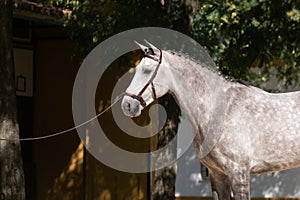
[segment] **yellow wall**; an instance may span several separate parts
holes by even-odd
[[[147,191],[148,176],[146,173],[140,174],[135,174],[120,172],[105,166],[91,156],[85,149],[79,139],[76,132],[71,132],[65,135],[43,141],[35,142],[33,149],[33,157],[36,171],[35,172],[36,200],[75,200],[92,199],[106,200],[129,199],[127,200],[147,199]],[[64,130],[73,126],[72,109],[72,95],[73,83],[75,79],[79,64],[70,60],[71,55],[73,51],[72,43],[53,30],[47,30],[42,28],[36,33],[35,48],[35,70],[34,93],[34,136],[40,136],[59,131]],[[104,122],[112,131],[111,139],[126,147],[132,146],[136,149],[147,151],[149,147],[148,141],[142,142],[136,142],[125,135],[120,136],[120,132],[110,121],[111,119],[103,118]],[[101,99],[97,93],[96,104],[98,106]],[[115,71],[110,71],[110,76],[114,76]],[[108,77],[103,81],[107,81]]]
[[[35,41],[35,72],[34,95],[34,136],[40,136],[69,128],[73,126],[71,98],[73,84],[78,66],[76,63],[72,63],[70,59],[72,48],[70,41],[59,39],[42,39]],[[34,143],[34,159],[36,167],[36,184],[37,200],[44,199],[48,191],[52,186],[55,178],[59,176],[69,162],[70,158],[78,146],[79,140],[75,132],[55,138]],[[78,196],[82,195],[82,191],[79,187]]]

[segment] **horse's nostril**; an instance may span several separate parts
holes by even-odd
[[[132,106],[130,102],[129,101],[125,101],[124,103],[123,101],[123,109],[128,115],[130,113],[133,107]]]
[[[126,108],[129,112],[131,107],[131,106],[129,102],[126,102]]]

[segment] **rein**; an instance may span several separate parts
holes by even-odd
[[[13,139],[5,138],[0,138],[0,141],[16,142],[29,141],[33,141],[42,140],[62,135],[68,133],[77,129],[87,124],[96,119],[108,111],[117,103],[122,99],[122,97],[126,95],[131,97],[139,101],[143,107],[146,107],[146,103],[142,96],[142,95],[145,91],[149,85],[151,85],[152,91],[153,99],[156,99],[156,94],[154,86],[153,81],[157,74],[157,72],[162,61],[162,53],[161,49],[159,49],[160,53],[159,59],[153,56],[149,55],[144,55],[144,57],[146,57],[158,62],[158,64],[155,69],[151,77],[145,85],[137,95],[125,92],[124,92],[117,96],[112,104],[106,108],[101,112],[95,116],[84,122],[78,125],[62,131],[57,132],[47,135],[38,137],[22,138],[11,138]]]
[[[116,97],[112,104],[110,105],[101,112],[95,116],[84,122],[78,125],[62,131],[53,133],[48,135],[38,137],[24,138],[9,139],[7,138],[0,138],[0,141],[18,142],[27,141],[33,141],[42,140],[58,136],[65,134],[83,126],[87,124],[96,119],[108,111],[121,100],[125,94],[124,92],[122,93]]]
[[[147,54],[143,56],[146,57],[158,62],[158,63],[152,75],[148,81],[137,95],[131,93],[125,92],[125,95],[129,96],[139,101],[143,107],[146,107],[146,102],[143,98],[142,95],[148,87],[150,84],[152,89],[152,94],[154,101],[156,98],[156,94],[154,86],[153,81],[157,74],[157,73],[162,61],[162,51],[163,50],[159,49],[160,53],[159,59],[153,56]]]

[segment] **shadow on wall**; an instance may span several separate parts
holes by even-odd
[[[203,180],[201,173],[201,167],[199,159],[194,150],[192,142],[191,144],[184,154],[177,160],[177,167],[176,190],[176,197],[191,196],[200,196],[202,197],[211,196],[211,189],[209,180]],[[181,117],[179,128],[177,146],[179,150],[180,150],[183,143],[188,143],[184,140],[190,135],[191,135],[193,139],[193,129],[190,123],[185,117]]]
[[[293,169],[274,173],[275,174],[253,175],[252,174],[251,181],[251,192],[252,196],[259,197],[279,197],[292,198],[296,198],[300,196],[300,168],[295,168],[297,169]]]
[[[84,147],[82,143],[80,143],[78,147],[72,155],[68,164],[58,177],[55,180],[53,185],[51,189],[48,190],[47,195],[45,199],[48,200],[60,199],[63,200],[79,199],[84,197],[82,185],[83,185],[83,171],[84,151]]]
[[[135,200],[143,200],[147,199],[147,190],[146,186],[147,180],[145,174],[133,174],[116,171],[103,165],[97,160],[92,157],[89,153],[85,152],[84,145],[80,143],[75,151],[72,155],[69,162],[65,168],[55,180],[51,189],[49,189],[46,196],[45,200],[78,200],[87,199],[110,200],[114,199]]]

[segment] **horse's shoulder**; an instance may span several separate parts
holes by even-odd
[[[227,115],[230,115],[240,111],[249,107],[249,105],[252,105],[255,100],[256,96],[268,95],[263,93],[265,93],[265,92],[256,87],[239,84],[235,83],[237,84],[232,84],[228,87],[225,89],[225,93],[227,110]]]

